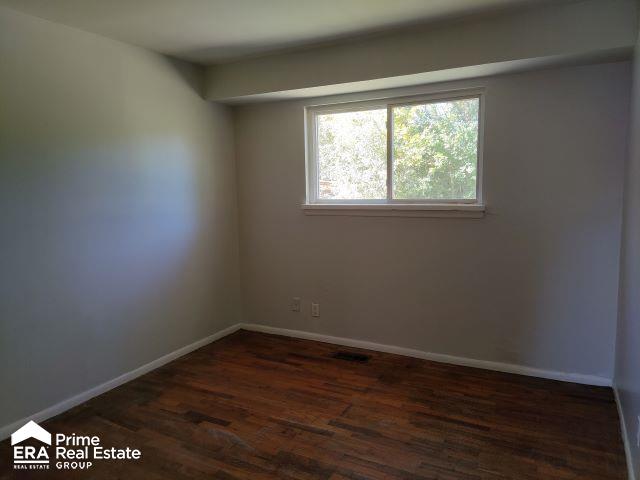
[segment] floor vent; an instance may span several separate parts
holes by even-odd
[[[369,361],[371,357],[368,355],[345,351],[338,351],[331,354],[333,358],[352,362],[365,363]]]

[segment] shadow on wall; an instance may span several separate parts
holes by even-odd
[[[163,56],[167,63],[167,67],[173,71],[184,83],[200,97],[204,99],[206,85],[205,78],[205,68],[198,65],[196,65],[171,57]]]
[[[0,254],[0,384],[8,387],[8,395],[0,395],[0,425],[5,425],[60,402],[202,338],[237,321],[238,302],[235,174],[229,111],[201,100],[202,69],[146,50],[0,8],[0,38],[0,63],[3,67],[0,83],[0,224],[3,228]]]
[[[224,174],[193,145],[187,145],[184,138],[159,135],[127,145],[59,152],[46,160],[14,151],[13,161],[3,162],[0,201],[3,206],[2,224],[11,235],[3,240],[0,315],[3,319],[1,331],[3,364],[12,368],[3,370],[3,385],[13,385],[11,398],[4,397],[0,425],[30,414],[214,332],[217,313],[220,301],[232,287],[233,279],[225,275],[232,261],[218,259],[232,257],[228,235],[229,226],[222,210],[228,199],[217,202]],[[38,398],[39,406],[30,408],[30,396]]]

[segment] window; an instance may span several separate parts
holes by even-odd
[[[453,206],[481,206],[481,115],[483,100],[482,92],[467,91],[440,95],[352,103],[307,108],[307,205],[357,205],[428,206],[451,210]]]

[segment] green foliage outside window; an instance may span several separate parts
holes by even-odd
[[[478,125],[478,99],[466,99],[464,100],[396,107],[393,110],[393,197],[399,199],[474,199],[476,194]]]
[[[393,199],[426,200],[475,199],[476,191],[479,99],[473,98],[452,101],[392,107],[393,133]],[[319,199],[385,199],[387,195],[387,109],[378,109],[323,114],[318,116],[318,149]]]

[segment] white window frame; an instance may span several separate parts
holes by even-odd
[[[483,159],[485,91],[482,87],[402,97],[394,97],[334,104],[309,106],[305,108],[306,182],[306,203],[302,207],[310,214],[340,214],[335,211],[343,209],[366,211],[369,216],[373,210],[388,211],[409,210],[414,212],[422,210],[427,211],[456,212],[465,211],[484,212],[483,195]],[[394,107],[452,101],[473,98],[479,99],[476,189],[476,199],[393,199],[393,152],[392,115]],[[387,199],[319,199],[317,136],[317,116],[325,114],[376,109],[387,110]]]

